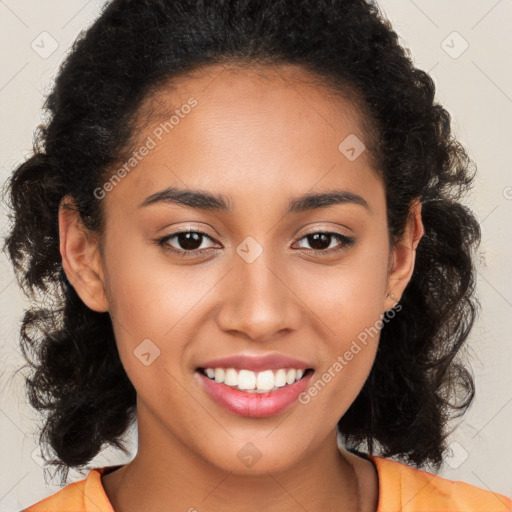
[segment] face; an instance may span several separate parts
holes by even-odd
[[[364,384],[374,360],[379,337],[361,334],[378,325],[381,314],[395,304],[385,295],[391,290],[397,299],[405,284],[411,261],[390,252],[384,185],[371,166],[368,154],[355,144],[365,140],[360,118],[352,105],[317,85],[299,81],[308,75],[291,65],[264,76],[239,70],[212,68],[181,80],[177,87],[160,92],[155,103],[163,117],[155,118],[139,135],[137,163],[117,181],[105,186],[102,200],[106,221],[97,268],[98,279],[74,279],[72,264],[64,263],[82,298],[92,309],[110,312],[122,363],[138,394],[139,434],[153,438],[153,449],[164,454],[167,442],[229,472],[252,473],[283,470],[315,451],[327,439]],[[231,409],[213,399],[199,370],[209,360],[241,355],[256,357],[279,355],[300,360],[307,369],[307,386],[284,407],[278,399],[274,409],[250,404],[274,400],[253,394],[235,397],[228,391]],[[194,195],[158,194],[170,188],[212,194],[216,199],[199,201]],[[262,456],[252,470],[239,462],[245,449]],[[297,201],[301,196],[335,192],[329,201]],[[269,368],[301,366],[284,362]],[[178,110],[171,125],[161,126]]]

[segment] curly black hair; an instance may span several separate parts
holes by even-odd
[[[354,99],[367,127],[365,143],[385,185],[389,238],[394,244],[403,234],[411,203],[420,199],[425,233],[418,246],[414,273],[401,298],[402,311],[382,328],[375,362],[361,392],[337,425],[349,449],[366,446],[370,453],[398,459],[417,467],[442,464],[450,420],[465,413],[474,399],[474,380],[461,350],[473,326],[480,304],[475,295],[475,254],[481,235],[479,223],[461,198],[471,189],[476,166],[451,132],[451,114],[434,100],[435,86],[429,74],[413,65],[411,55],[376,4],[363,0],[115,0],[109,3],[95,22],[78,36],[58,75],[44,106],[49,118],[35,133],[33,155],[15,169],[6,185],[13,223],[5,243],[20,286],[38,306],[24,312],[19,343],[32,372],[25,378],[30,402],[35,409],[47,412],[39,441],[56,452],[51,462],[67,478],[69,467],[85,466],[107,444],[125,450],[121,438],[136,416],[136,392],[119,359],[110,314],[92,311],[81,300],[63,273],[59,248],[58,213],[62,197],[71,195],[86,228],[99,231],[103,228],[101,202],[94,193],[133,144],[146,100],[176,77],[210,65],[227,63],[238,66],[297,64],[335,92]]]

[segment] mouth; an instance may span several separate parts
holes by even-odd
[[[270,369],[256,372],[246,369],[224,368],[209,368],[199,367],[195,370],[211,381],[228,386],[232,389],[245,393],[264,394],[275,392],[282,388],[288,387],[308,377],[314,372],[314,368],[292,368]]]
[[[199,367],[195,372],[200,385],[210,399],[224,410],[236,415],[253,418],[267,418],[278,414],[300,402],[300,396],[307,388],[314,372],[313,368],[301,369],[297,375],[297,369],[286,369],[286,378],[283,386],[283,376],[284,368],[277,370],[265,370],[260,372],[255,376],[251,377],[249,370],[242,369],[238,372],[232,368],[209,368]],[[236,375],[241,375],[240,384],[235,379]],[[272,382],[271,374],[275,374],[276,381]]]

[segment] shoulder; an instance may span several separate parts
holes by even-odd
[[[402,463],[376,456],[368,456],[374,463],[378,472],[379,486],[379,503],[377,512],[393,512],[398,511],[423,512],[488,512],[512,512],[512,500],[504,495],[492,492],[461,481],[453,481],[422,470],[414,468]]]
[[[114,512],[105,492],[101,480],[101,476],[112,467],[104,467],[91,469],[86,478],[76,482],[69,484],[54,494],[24,509],[22,512],[68,512],[72,510],[83,512]]]

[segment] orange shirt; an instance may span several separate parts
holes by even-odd
[[[512,512],[512,500],[500,494],[485,490],[467,483],[449,480],[433,474],[382,457],[367,455],[377,468],[379,484],[379,496],[377,512]],[[51,496],[27,508],[22,512],[115,512],[102,486],[101,475],[111,468],[119,466],[110,466],[92,469],[85,479],[68,485]]]

